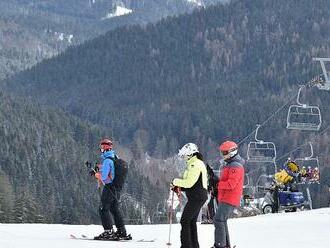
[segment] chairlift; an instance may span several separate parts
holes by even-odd
[[[306,175],[303,177],[302,178],[304,183],[318,183],[320,179],[320,173],[319,175],[320,170],[320,166],[318,157],[314,157],[314,153],[312,144],[313,143],[309,142],[311,152],[310,156],[295,159],[295,161],[299,166],[301,171],[304,168],[306,171]]]
[[[251,188],[252,187],[250,177],[252,177],[248,174],[250,173],[245,173],[244,178],[244,183],[243,188]]]
[[[287,129],[303,130],[312,131],[317,131],[320,129],[322,122],[321,114],[320,110],[318,106],[310,106],[306,104],[302,104],[299,100],[301,91],[304,86],[300,86],[297,97],[297,104],[295,105],[291,105],[289,108],[287,118]]]
[[[295,159],[295,162],[299,165],[301,174],[302,170],[307,168],[306,173],[305,175],[302,175],[301,179],[301,183],[307,185],[306,190],[307,198],[307,202],[309,206],[310,209],[313,209],[312,199],[310,194],[309,185],[313,183],[318,183],[320,182],[320,178],[319,161],[318,157],[314,157],[314,153],[312,144],[313,143],[309,142],[311,152],[310,156]]]
[[[321,90],[330,90],[330,76],[326,68],[325,63],[326,62],[330,62],[330,58],[313,58],[314,61],[319,61],[321,65],[322,70],[325,82],[326,83],[319,83],[315,85]]]
[[[260,174],[256,182],[256,186],[258,193],[261,190],[262,193],[266,188],[269,188],[272,184],[274,180],[274,175],[272,174]]]
[[[255,141],[251,142],[248,144],[247,153],[247,160],[248,162],[259,163],[273,163],[275,167],[275,172],[276,170],[276,162],[275,164],[276,158],[276,147],[274,143],[272,142],[266,142],[257,138],[258,132],[260,125],[257,125],[257,128],[255,132]]]

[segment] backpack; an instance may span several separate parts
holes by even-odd
[[[213,170],[210,166],[210,165],[206,163],[206,166],[208,178],[208,191],[212,191],[216,194],[217,194],[217,190],[218,178],[215,174]]]
[[[115,176],[113,181],[112,184],[115,188],[121,190],[123,187],[125,183],[128,171],[128,166],[127,162],[122,159],[121,159],[117,157],[113,158],[108,158],[111,159],[113,161],[115,170]]]

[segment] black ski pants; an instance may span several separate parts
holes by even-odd
[[[230,247],[230,241],[228,228],[227,221],[228,219],[232,214],[235,207],[229,204],[220,202],[218,205],[218,209],[216,213],[214,218],[215,234],[215,242],[214,246],[217,247]]]
[[[201,208],[207,199],[207,195],[205,193],[205,197],[188,199],[188,201],[184,208],[180,223],[182,228],[181,231],[181,248],[199,248],[197,229],[197,225],[196,224],[199,213]]]
[[[211,195],[211,197],[209,201],[207,207],[208,205],[208,219],[213,221],[215,213],[214,205],[215,197]]]
[[[99,211],[102,223],[104,230],[110,230],[113,228],[113,224],[115,223],[117,230],[118,231],[126,235],[126,231],[122,215],[122,213],[119,207],[120,192],[119,190],[114,188],[114,187],[108,184],[104,186],[101,196],[101,205],[99,209]],[[113,222],[114,219],[114,223]]]

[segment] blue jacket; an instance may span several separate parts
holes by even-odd
[[[100,172],[102,176],[102,180],[104,183],[105,184],[111,184],[113,181],[115,177],[115,169],[113,160],[110,158],[115,158],[115,151],[111,150],[109,151],[107,151],[101,154],[101,158],[102,160],[101,165]]]

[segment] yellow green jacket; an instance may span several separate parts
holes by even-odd
[[[175,186],[188,189],[193,187],[196,183],[201,175],[202,181],[202,186],[206,191],[207,189],[207,170],[205,165],[203,161],[199,160],[196,156],[191,157],[186,163],[187,166],[185,171],[184,172],[182,179],[178,178],[174,179],[172,183]]]

